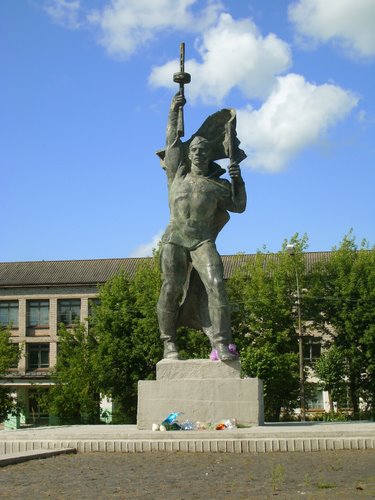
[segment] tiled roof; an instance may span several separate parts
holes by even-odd
[[[224,274],[226,280],[233,274],[235,270],[244,265],[250,261],[255,258],[256,254],[237,254],[235,255],[226,255],[222,256],[224,267]],[[312,268],[312,266],[318,262],[327,261],[332,253],[333,252],[306,252],[302,255],[304,255],[306,267],[308,270]],[[279,254],[275,253],[264,253],[263,256],[265,260],[272,259],[279,260]]]
[[[130,277],[134,277],[137,268],[143,263],[147,262],[150,258],[125,258],[82,260],[54,261],[12,262],[0,263],[0,287],[48,286],[55,285],[86,285],[103,283],[122,270]],[[254,254],[240,254],[236,255],[222,255],[225,279],[229,278],[237,268],[254,258]],[[308,267],[318,261],[328,259],[330,252],[305,252]],[[265,254],[265,258],[275,258],[278,254]]]
[[[40,261],[28,262],[0,263],[0,287],[9,286],[31,286],[54,285],[68,285],[97,284],[106,282],[110,277],[123,270],[132,278],[141,262],[145,262],[148,258],[119,258],[117,259],[74,260],[64,261]]]

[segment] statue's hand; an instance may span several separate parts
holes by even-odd
[[[240,167],[237,163],[231,163],[228,169],[229,174],[232,180],[237,181],[243,182],[242,179]]]
[[[182,107],[186,104],[186,100],[184,96],[183,96],[179,93],[178,93],[173,97],[172,102],[172,107],[173,111],[177,111],[178,109]]]

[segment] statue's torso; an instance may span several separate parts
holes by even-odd
[[[176,177],[170,187],[169,194],[169,200],[171,215],[172,218],[178,220],[183,223],[189,220],[194,221],[198,221],[201,223],[210,223],[210,221],[215,215],[219,204],[224,202],[230,192],[224,186],[217,181],[210,180],[203,176],[195,175],[190,173],[184,176]]]
[[[176,175],[169,187],[169,200],[171,220],[164,236],[163,241],[177,244],[190,248],[197,246],[204,241],[215,239],[218,231],[218,214],[223,212],[228,204],[230,199],[230,185],[227,181],[220,179],[213,179],[189,173],[185,175]]]

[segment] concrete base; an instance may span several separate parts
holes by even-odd
[[[153,423],[160,423],[172,412],[178,411],[183,413],[180,419],[186,419],[196,422],[219,422],[226,419],[236,418],[238,424],[243,426],[262,425],[264,420],[262,381],[256,378],[240,379],[240,361],[227,362],[204,360],[190,360],[186,361],[172,360],[163,360],[157,364],[157,381],[138,381],[138,406],[137,425],[138,429],[151,429]]]

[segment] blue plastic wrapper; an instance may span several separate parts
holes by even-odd
[[[169,424],[173,424],[176,420],[178,416],[182,414],[182,412],[175,412],[171,413],[163,420],[162,425]]]

